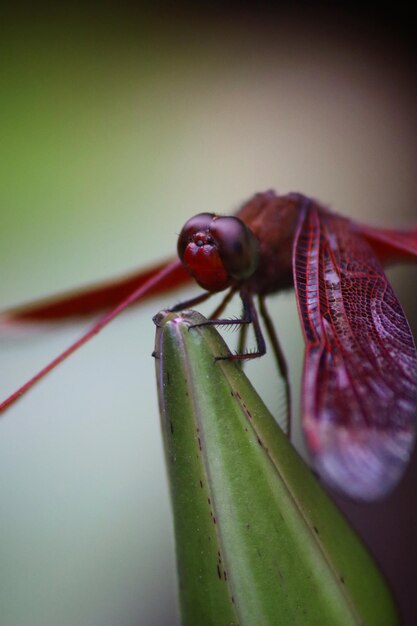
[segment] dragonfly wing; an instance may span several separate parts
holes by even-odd
[[[368,241],[380,261],[384,264],[388,264],[398,262],[417,262],[417,229],[401,230],[376,228],[355,223],[352,227]]]
[[[77,290],[60,294],[5,311],[0,316],[0,321],[8,323],[41,322],[59,322],[74,318],[87,317],[115,307],[137,289],[154,278],[169,265],[171,261],[167,261],[144,270],[140,270],[111,281],[106,281]],[[163,278],[143,295],[141,299],[159,294],[176,288],[191,281],[189,274],[178,261],[178,267],[168,275]]]
[[[414,444],[417,400],[417,358],[413,337],[402,309],[371,247],[355,230],[349,221],[325,212],[312,203],[301,214],[294,245],[293,266],[298,308],[306,343],[302,395],[303,428],[316,470],[329,485],[358,500],[373,500],[385,496],[399,480],[405,468]]]

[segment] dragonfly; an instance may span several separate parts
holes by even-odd
[[[0,404],[0,411],[4,411],[49,372],[100,331],[129,306],[157,294],[178,288],[194,279],[203,290],[194,298],[176,306],[173,310],[196,306],[215,293],[226,291],[224,299],[207,320],[207,324],[240,326],[243,330],[239,351],[220,358],[243,360],[261,357],[266,351],[261,318],[286,387],[288,407],[290,403],[287,365],[265,302],[266,296],[294,287],[300,322],[305,342],[304,368],[301,389],[301,423],[314,470],[327,485],[355,500],[372,501],[385,497],[400,481],[414,447],[417,411],[417,355],[414,340],[404,312],[384,272],[384,266],[399,262],[417,262],[417,228],[406,230],[379,228],[361,224],[334,213],[317,201],[299,193],[277,195],[273,190],[256,194],[243,204],[232,217],[211,213],[200,213],[186,222],[178,238],[178,257],[113,281],[70,292],[5,311],[0,318],[2,324],[21,324],[29,322],[55,322],[107,311],[86,333]],[[234,295],[241,298],[243,311],[241,319],[231,319],[219,317]],[[244,350],[246,327],[253,326],[257,349]]]

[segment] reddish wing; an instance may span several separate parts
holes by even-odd
[[[373,251],[349,221],[321,210],[311,203],[301,215],[294,246],[293,267],[298,306],[306,343],[303,384],[303,427],[317,470],[329,484],[357,499],[371,500],[384,496],[399,480],[413,448],[417,398],[417,357],[413,338],[401,307]]]
[[[148,274],[147,280],[141,280],[135,289],[114,308],[103,316],[86,332],[76,341],[56,357],[22,386],[0,404],[0,413],[12,404],[31,388],[35,383],[41,379],[88,341],[96,335],[127,308],[147,296],[158,292],[161,285],[165,285],[172,283],[172,277],[178,276],[178,271],[181,261],[177,260],[166,264],[157,272],[153,271]],[[8,319],[6,316],[6,324]]]
[[[361,225],[352,223],[352,227],[366,239],[381,262],[385,264],[410,261],[415,262],[417,257],[417,229],[412,229],[405,231],[400,230],[375,228],[365,225]]]
[[[159,274],[171,262],[164,262],[142,271],[136,272],[112,281],[108,281],[79,290],[65,293],[6,311],[1,314],[1,319],[10,322],[51,322],[60,321],[75,317],[90,316],[117,306],[133,292]],[[174,289],[193,280],[182,265],[178,264],[174,271],[162,279],[144,294],[141,299],[145,298]]]

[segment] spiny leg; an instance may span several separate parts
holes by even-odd
[[[237,290],[237,287],[232,287],[216,308],[210,315],[210,323],[214,323],[217,324],[219,317],[223,312],[228,304],[235,295]],[[192,307],[204,301],[214,294],[208,293],[204,293],[194,298],[176,305],[170,310],[174,312],[181,309]],[[243,354],[246,343],[247,331],[249,322],[245,322],[240,325],[239,341],[237,351],[238,354]],[[236,320],[230,320],[231,324],[234,325],[238,323]],[[225,319],[220,321],[225,322]],[[243,359],[241,363],[243,366]]]
[[[235,326],[246,325],[253,323],[255,338],[257,347],[255,351],[249,352],[244,352],[223,356],[216,357],[216,360],[243,360],[257,358],[264,355],[266,351],[265,343],[260,326],[256,308],[251,294],[242,291],[240,295],[243,303],[243,311],[242,318],[234,319],[213,319],[214,316],[204,322],[194,325],[199,327],[207,325],[222,326]],[[230,298],[228,293],[221,306],[216,309],[215,313],[222,310]]]
[[[259,321],[259,317],[251,294],[247,292],[241,292],[241,296],[244,308],[243,312],[243,316],[247,321],[247,323],[253,323],[253,327],[257,349],[252,352],[243,352],[232,356],[232,360],[241,360],[257,358],[266,354],[266,346],[261,327]]]
[[[245,348],[247,344],[247,339],[249,326],[247,324],[245,325],[241,325],[239,331],[239,335],[238,344],[236,352],[239,354],[243,354],[245,350]],[[239,363],[242,369],[243,369],[244,364],[244,360],[241,360]]]
[[[284,383],[285,395],[287,411],[287,434],[290,439],[291,433],[291,393],[287,363],[276,333],[274,325],[272,322],[265,304],[264,296],[259,296],[258,299],[260,313],[265,325],[269,340],[271,344],[277,365],[279,373]]]

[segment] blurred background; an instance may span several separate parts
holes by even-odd
[[[334,210],[372,224],[406,226],[417,222],[416,147],[416,80],[410,15],[355,8],[330,10],[322,6],[249,10],[248,5],[204,3],[173,9],[159,2],[157,11],[149,6],[61,4],[57,7],[19,8],[2,20],[0,43],[0,288],[2,308],[90,282],[108,278],[173,255],[179,230],[186,219],[199,211],[231,212],[255,192],[272,188],[278,192],[299,191],[317,198]],[[194,293],[190,290],[168,295],[128,312],[48,377],[3,417],[0,423],[0,619],[2,626],[174,626],[178,623],[173,536],[154,379],[152,315]],[[417,553],[416,462],[399,488],[385,503],[359,506],[337,500],[365,538],[391,584],[407,625],[417,623],[415,589]],[[0,334],[0,388],[2,399],[81,334],[86,323]],[[303,346],[292,292],[271,298],[271,310],[289,362],[296,415]],[[390,270],[389,274],[417,337],[416,268]],[[275,367],[267,357],[246,370],[273,412],[277,403]]]

